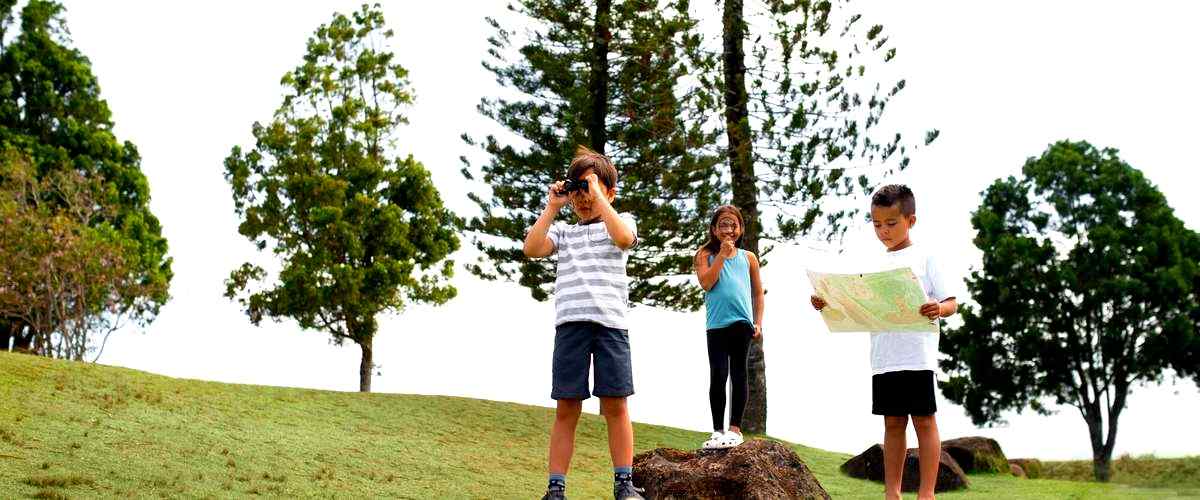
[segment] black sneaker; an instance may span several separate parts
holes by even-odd
[[[542,500],[566,500],[565,491],[560,489],[548,489],[542,498]]]
[[[645,489],[636,488],[631,481],[621,481],[614,484],[614,500],[645,500],[641,493],[643,493]]]

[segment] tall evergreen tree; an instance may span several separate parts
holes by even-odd
[[[861,15],[850,12],[848,1],[764,0],[760,9],[749,13],[743,0],[722,1],[721,84],[707,87],[720,92],[724,110],[725,149],[733,200],[747,220],[743,246],[761,256],[771,249],[761,244],[763,240],[787,241],[803,238],[815,232],[826,240],[839,240],[862,204],[835,200],[870,194],[877,179],[908,166],[907,147],[899,132],[880,142],[877,128],[889,101],[906,86],[903,80],[884,86],[867,73],[868,66],[885,64],[894,59],[897,50],[889,46],[881,25],[861,27]],[[750,391],[743,427],[750,432],[766,432],[767,410],[765,360],[761,343],[754,343],[749,351]],[[924,144],[932,143],[938,132],[929,131]],[[747,23],[752,14],[758,14],[758,24]]]
[[[719,159],[712,150],[715,134],[697,101],[703,94],[683,91],[683,84],[697,72],[711,71],[712,58],[701,55],[695,20],[689,18],[686,2],[582,0],[571,1],[525,0],[512,10],[532,26],[521,35],[488,18],[496,33],[489,40],[492,46],[484,66],[494,73],[500,83],[520,94],[515,98],[484,98],[479,107],[481,112],[519,137],[515,144],[491,135],[479,142],[464,133],[466,143],[479,146],[490,157],[480,170],[490,193],[470,195],[483,212],[467,226],[477,235],[475,242],[487,258],[469,269],[487,279],[514,279],[530,289],[534,299],[547,299],[554,274],[553,262],[526,260],[518,244],[543,207],[545,186],[563,177],[576,145],[586,145],[611,157],[620,174],[616,208],[637,216],[639,242],[630,259],[631,302],[680,309],[696,309],[701,303],[700,293],[682,276],[690,273],[692,255],[704,236],[705,218],[720,201],[721,183],[715,166]],[[468,164],[462,172],[470,180],[478,173]]]
[[[113,122],[87,58],[73,47],[62,16],[63,8],[55,1],[29,0],[20,11],[18,28],[15,13],[16,0],[0,0],[0,146],[18,151],[28,157],[40,179],[69,173],[83,178],[94,191],[87,197],[103,208],[89,222],[91,227],[109,234],[124,250],[123,260],[129,272],[128,281],[137,285],[113,290],[118,299],[92,310],[93,317],[110,326],[122,317],[143,325],[152,321],[167,298],[172,274],[166,239],[162,237],[160,223],[149,209],[150,189],[141,169],[138,150],[131,142],[118,140],[112,132]],[[24,319],[0,316],[0,345],[6,345],[9,336],[15,349],[31,350],[38,336],[54,335],[54,331],[36,331]]]

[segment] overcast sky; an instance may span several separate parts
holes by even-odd
[[[1004,2],[860,2],[868,22],[884,24],[900,54],[891,69],[908,79],[908,87],[889,109],[890,126],[913,132],[936,126],[942,138],[914,156],[911,169],[889,181],[907,182],[918,195],[920,221],[913,234],[916,243],[936,247],[953,273],[962,278],[979,260],[969,219],[988,183],[1018,173],[1023,161],[1061,138],[1120,148],[1122,158],[1146,174],[1192,230],[1200,229],[1200,197],[1196,197],[1195,117],[1200,116],[1200,75],[1194,62],[1200,47],[1191,24],[1200,17],[1200,4],[1189,2]],[[324,333],[300,331],[293,323],[250,325],[238,306],[223,297],[223,281],[234,267],[257,256],[239,234],[222,162],[233,145],[252,146],[251,123],[268,120],[281,101],[280,77],[300,62],[306,38],[336,10],[355,10],[357,2],[226,1],[66,1],[68,25],[76,46],[90,58],[116,122],[116,135],[137,145],[175,265],[170,301],[149,329],[114,333],[100,362],[174,376],[231,382],[356,391],[359,349],[330,346]],[[508,283],[485,283],[461,269],[455,279],[460,296],[441,308],[418,306],[384,318],[376,344],[376,392],[447,394],[549,406],[553,305],[532,301],[524,288]],[[882,439],[879,418],[870,414],[868,340],[864,334],[829,334],[806,303],[810,289],[803,270],[852,268],[856,257],[880,250],[867,223],[852,228],[841,256],[825,245],[781,246],[764,269],[767,297],[764,328],[769,390],[769,429],[772,435],[820,448],[855,453]],[[494,78],[480,66],[490,32],[482,17],[504,13],[503,1],[384,2],[399,62],[409,69],[417,100],[397,146],[429,167],[447,205],[470,215],[469,186],[458,173],[458,156],[474,153],[457,138],[462,132],[486,133],[496,128],[474,110],[480,98],[498,93]],[[684,314],[637,306],[631,324],[636,390],[630,404],[634,420],[702,430],[709,426],[703,312]],[[1200,411],[1200,394],[1191,380],[1134,390],[1120,424],[1117,454],[1200,455],[1200,439],[1191,422]],[[998,438],[1010,457],[1085,458],[1092,454],[1083,421],[1071,406],[1052,416],[1012,415],[1007,426],[976,430],[959,407],[939,399],[942,438],[981,434]],[[475,257],[469,247],[456,255],[460,263]]]

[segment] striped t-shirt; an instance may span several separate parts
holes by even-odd
[[[626,316],[628,305],[628,278],[625,270],[630,250],[623,250],[614,244],[602,220],[589,224],[569,224],[558,222],[551,226],[547,236],[555,246],[558,260],[555,287],[556,325],[574,321],[592,321],[614,329],[627,329]],[[636,237],[636,222],[631,214],[623,213],[618,216],[625,222]]]

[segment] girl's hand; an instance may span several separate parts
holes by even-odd
[[[561,180],[550,185],[548,190],[547,205],[553,210],[558,210],[568,202],[568,196],[561,194],[561,190],[564,184]]]
[[[811,295],[810,300],[813,307],[818,311],[820,311],[827,306],[827,303],[820,297],[816,295]]]
[[[760,340],[762,337],[762,325],[757,323],[754,327],[754,333],[751,338],[754,340]]]
[[[937,320],[941,315],[941,308],[939,303],[935,302],[929,302],[922,305],[920,309],[920,314],[926,317],[932,321]]]
[[[732,239],[726,239],[722,241],[720,253],[721,256],[726,259],[732,259],[736,254],[736,247]]]

